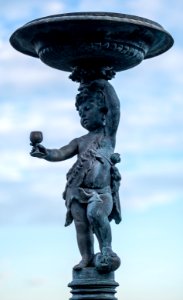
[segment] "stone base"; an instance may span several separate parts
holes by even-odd
[[[72,300],[89,300],[93,299],[98,300],[116,300],[118,299],[114,297],[115,292],[116,294],[115,288],[119,285],[114,279],[114,272],[103,274],[98,273],[98,271],[93,267],[90,267],[79,270],[73,270],[73,281],[67,285],[71,288],[72,298],[69,299]]]

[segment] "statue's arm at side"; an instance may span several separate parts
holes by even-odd
[[[37,153],[33,151],[30,153],[32,157],[42,158],[48,161],[54,162],[61,161],[68,159],[72,157],[78,153],[78,146],[77,139],[73,139],[69,144],[64,146],[59,149],[48,149],[41,145],[38,145],[37,148],[39,149],[39,153]]]

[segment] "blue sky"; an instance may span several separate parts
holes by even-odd
[[[172,1],[156,0],[148,2],[144,0],[120,1],[121,0],[51,1],[1,0],[0,39],[0,201],[0,300],[36,300],[69,299],[69,291],[67,285],[72,279],[72,266],[80,260],[76,244],[74,226],[64,227],[65,208],[62,193],[65,183],[65,175],[74,160],[57,163],[51,163],[30,158],[29,133],[33,130],[42,130],[44,135],[44,145],[51,148],[59,147],[85,132],[80,126],[78,116],[74,106],[74,101],[78,85],[67,78],[69,74],[49,68],[37,59],[23,55],[12,48],[9,43],[9,37],[16,29],[32,19],[53,14],[78,11],[108,11],[131,14],[151,19],[160,23],[175,38],[175,46],[165,54],[143,62],[137,67],[120,73],[111,81],[121,101],[121,121],[118,132],[116,151],[121,153],[122,160],[119,168],[123,178],[120,193],[123,217],[123,222],[119,225],[112,224],[113,234],[113,248],[122,258],[122,265],[116,273],[116,279],[120,284],[118,291],[118,298],[128,300],[182,300],[183,290],[183,241],[182,237],[183,223],[183,103],[183,42],[182,38],[183,26],[182,20],[183,4],[181,0]]]

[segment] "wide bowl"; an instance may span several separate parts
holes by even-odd
[[[111,68],[115,71],[122,71],[133,67],[139,64],[142,60],[156,56],[168,50],[173,44],[173,39],[169,33],[163,29],[163,27],[157,23],[147,19],[134,16],[116,13],[96,12],[80,12],[78,13],[73,13],[54,15],[34,20],[26,24],[14,32],[10,38],[10,42],[14,48],[23,53],[34,57],[38,57],[46,64],[54,68],[65,71],[71,71],[76,67],[87,69],[105,67]]]

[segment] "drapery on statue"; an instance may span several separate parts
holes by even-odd
[[[79,93],[76,97],[76,108],[79,113],[81,120],[81,125],[89,132],[85,135],[74,139],[69,144],[58,149],[48,149],[40,144],[32,147],[31,156],[41,158],[53,162],[65,160],[77,155],[77,160],[67,174],[67,182],[63,196],[67,208],[66,221],[65,226],[70,225],[74,219],[76,229],[78,246],[82,259],[73,269],[78,270],[90,266],[95,266],[100,272],[109,272],[118,268],[120,264],[120,258],[113,252],[111,244],[112,240],[110,222],[113,218],[117,224],[121,221],[121,217],[119,197],[119,188],[121,177],[116,165],[120,161],[120,157],[118,153],[114,153],[116,138],[116,134],[120,117],[120,105],[119,100],[112,86],[105,79],[100,79],[80,84]],[[100,253],[94,256],[94,239],[93,234],[95,234],[99,243]]]

